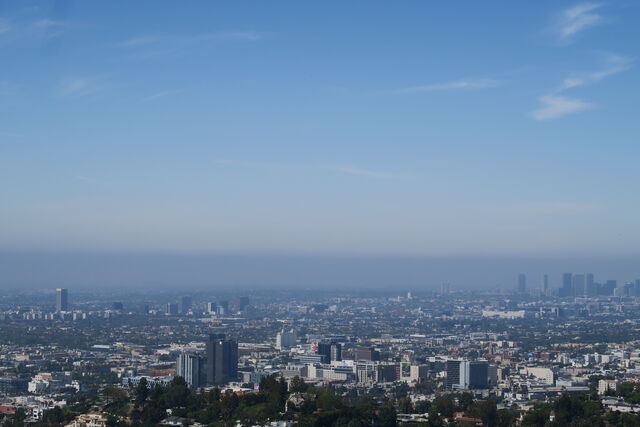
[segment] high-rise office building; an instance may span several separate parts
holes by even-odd
[[[324,342],[318,343],[318,354],[322,356],[322,363],[329,363],[332,361],[342,361],[342,348],[341,344],[331,341],[333,342]]]
[[[572,283],[573,295],[576,296],[581,296],[585,295],[585,275],[583,274],[575,274],[572,278]]]
[[[57,288],[56,291],[56,311],[59,312],[64,311],[68,311],[69,307],[68,300],[68,290],[64,288]]]
[[[451,359],[446,361],[446,370],[447,374],[446,383],[447,388],[464,390],[469,389],[479,389],[488,387],[489,370],[489,366],[488,362],[483,360],[473,361]]]
[[[238,350],[238,345],[236,341],[227,339],[224,334],[211,334],[206,344],[206,376],[208,385],[224,384],[237,378]]]
[[[356,347],[354,352],[354,356],[355,360],[360,361],[377,361],[380,359],[380,355],[378,351],[373,347],[366,347],[360,346],[362,347]]]
[[[458,388],[460,382],[460,378],[461,364],[465,361],[454,359],[446,360],[445,365],[446,375],[445,384],[448,389]]]
[[[571,273],[563,273],[562,278],[562,286],[559,291],[559,296],[565,297],[568,296],[573,296],[572,279],[573,274]]]
[[[211,314],[217,313],[217,304],[214,302],[208,302],[207,305],[207,311],[210,315]]]
[[[176,374],[184,378],[189,387],[196,388],[203,385],[205,366],[204,359],[195,354],[183,353],[178,356]]]
[[[549,282],[548,275],[546,274],[544,274],[542,279],[542,283],[541,290],[543,295],[548,296],[549,294]]]
[[[517,290],[519,294],[525,294],[526,292],[526,275],[521,273],[521,274],[518,275],[518,285]]]
[[[488,382],[489,366],[487,361],[469,361],[468,364],[468,378],[465,378],[468,388],[475,389],[480,389],[488,387]]]
[[[392,382],[400,380],[400,370],[399,365],[395,364],[377,364],[377,382]]]
[[[167,303],[165,309],[165,313],[168,315],[177,315],[178,313],[178,304],[174,303]]]
[[[179,298],[178,305],[178,310],[179,314],[186,314],[189,310],[191,308],[192,302],[192,298],[189,296],[182,296]]]
[[[238,309],[238,311],[243,311],[246,307],[250,305],[250,302],[249,297],[245,296],[243,296],[237,298],[236,305]]]
[[[615,294],[615,291],[617,287],[617,280],[607,280],[603,286],[602,289],[602,294],[605,295],[611,296]]]
[[[336,343],[331,346],[331,361],[342,361],[342,348],[341,344]]]
[[[217,310],[217,314],[220,315],[228,315],[229,313],[229,302],[225,300],[223,300],[218,302]]]
[[[285,349],[291,348],[296,346],[297,337],[294,330],[286,331],[284,329],[277,333],[276,338],[276,349],[280,350]]]
[[[596,286],[594,280],[594,274],[590,273],[586,273],[588,274],[585,274],[585,291],[584,295],[588,296],[592,296],[597,294],[597,291]]]

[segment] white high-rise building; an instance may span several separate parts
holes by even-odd
[[[184,378],[189,387],[195,388],[201,386],[201,379],[203,375],[204,365],[202,358],[195,354],[182,353],[178,356],[176,374]]]
[[[292,330],[288,331],[283,330],[277,333],[276,338],[276,348],[279,350],[290,348],[296,346],[297,337],[296,333]]]
[[[207,305],[207,312],[210,314],[215,314],[217,311],[217,304],[214,302],[208,302]]]

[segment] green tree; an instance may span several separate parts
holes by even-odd
[[[120,404],[128,402],[128,395],[126,391],[119,387],[111,385],[108,385],[103,388],[102,392],[102,396],[105,401],[107,406],[114,404]]]
[[[380,410],[379,415],[379,421],[378,425],[382,427],[395,427],[397,420],[397,414],[393,402],[389,401],[383,404]]]
[[[134,391],[135,397],[135,401],[137,405],[141,405],[145,403],[149,395],[149,389],[147,380],[143,376],[140,380]]]
[[[165,392],[165,398],[166,404],[168,408],[186,408],[188,403],[188,399],[190,394],[190,391],[183,377],[175,377],[167,388]]]
[[[302,392],[306,392],[307,388],[307,386],[305,382],[301,377],[297,376],[295,376],[291,381],[289,385],[289,391],[292,393]]]
[[[399,412],[404,414],[413,413],[414,410],[412,401],[409,397],[405,397],[399,401]]]
[[[46,422],[53,424],[59,424],[64,422],[64,418],[62,410],[59,406],[55,406],[55,407],[48,411],[46,413],[45,417],[44,417]]]
[[[237,395],[233,392],[229,392],[224,395],[221,401],[220,413],[223,419],[227,420],[231,420],[234,416],[235,412],[239,405],[239,399]]]
[[[445,418],[452,417],[454,413],[455,408],[453,400],[448,396],[440,396],[435,400],[434,405],[436,413]]]
[[[477,403],[474,407],[473,415],[481,419],[486,427],[495,427],[498,423],[498,413],[496,403],[494,400],[486,400]]]
[[[472,394],[468,392],[464,392],[459,396],[458,401],[458,405],[461,411],[466,412],[473,403],[474,399]]]

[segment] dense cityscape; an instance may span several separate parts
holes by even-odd
[[[640,253],[639,140],[640,1],[246,0],[0,0],[0,427],[399,427],[640,427]]]
[[[596,281],[593,274],[563,274],[553,288],[547,275],[532,287],[523,273],[515,279],[513,289],[499,293],[460,291],[445,283],[436,291],[403,291],[401,296],[382,291],[324,292],[280,291],[212,294],[201,291],[190,293],[84,293],[65,288],[6,293],[0,305],[0,409],[3,424],[45,426],[184,425],[292,426],[297,425],[563,425],[566,420],[584,416],[584,423],[634,425],[640,423],[640,322],[640,280],[620,284],[614,280]]]

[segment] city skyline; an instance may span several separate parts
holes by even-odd
[[[561,288],[563,283],[562,275],[567,272],[592,272],[599,281],[616,280],[622,284],[635,281],[640,275],[637,259],[633,257],[550,258],[500,257],[447,257],[311,256],[219,255],[202,254],[195,255],[120,253],[6,253],[0,253],[0,287],[4,289],[71,287],[78,290],[173,289],[250,289],[353,290],[400,288],[417,291],[438,291],[444,283],[454,290],[515,290],[518,275],[524,273],[527,277],[527,289],[539,288],[547,274],[549,289]]]

